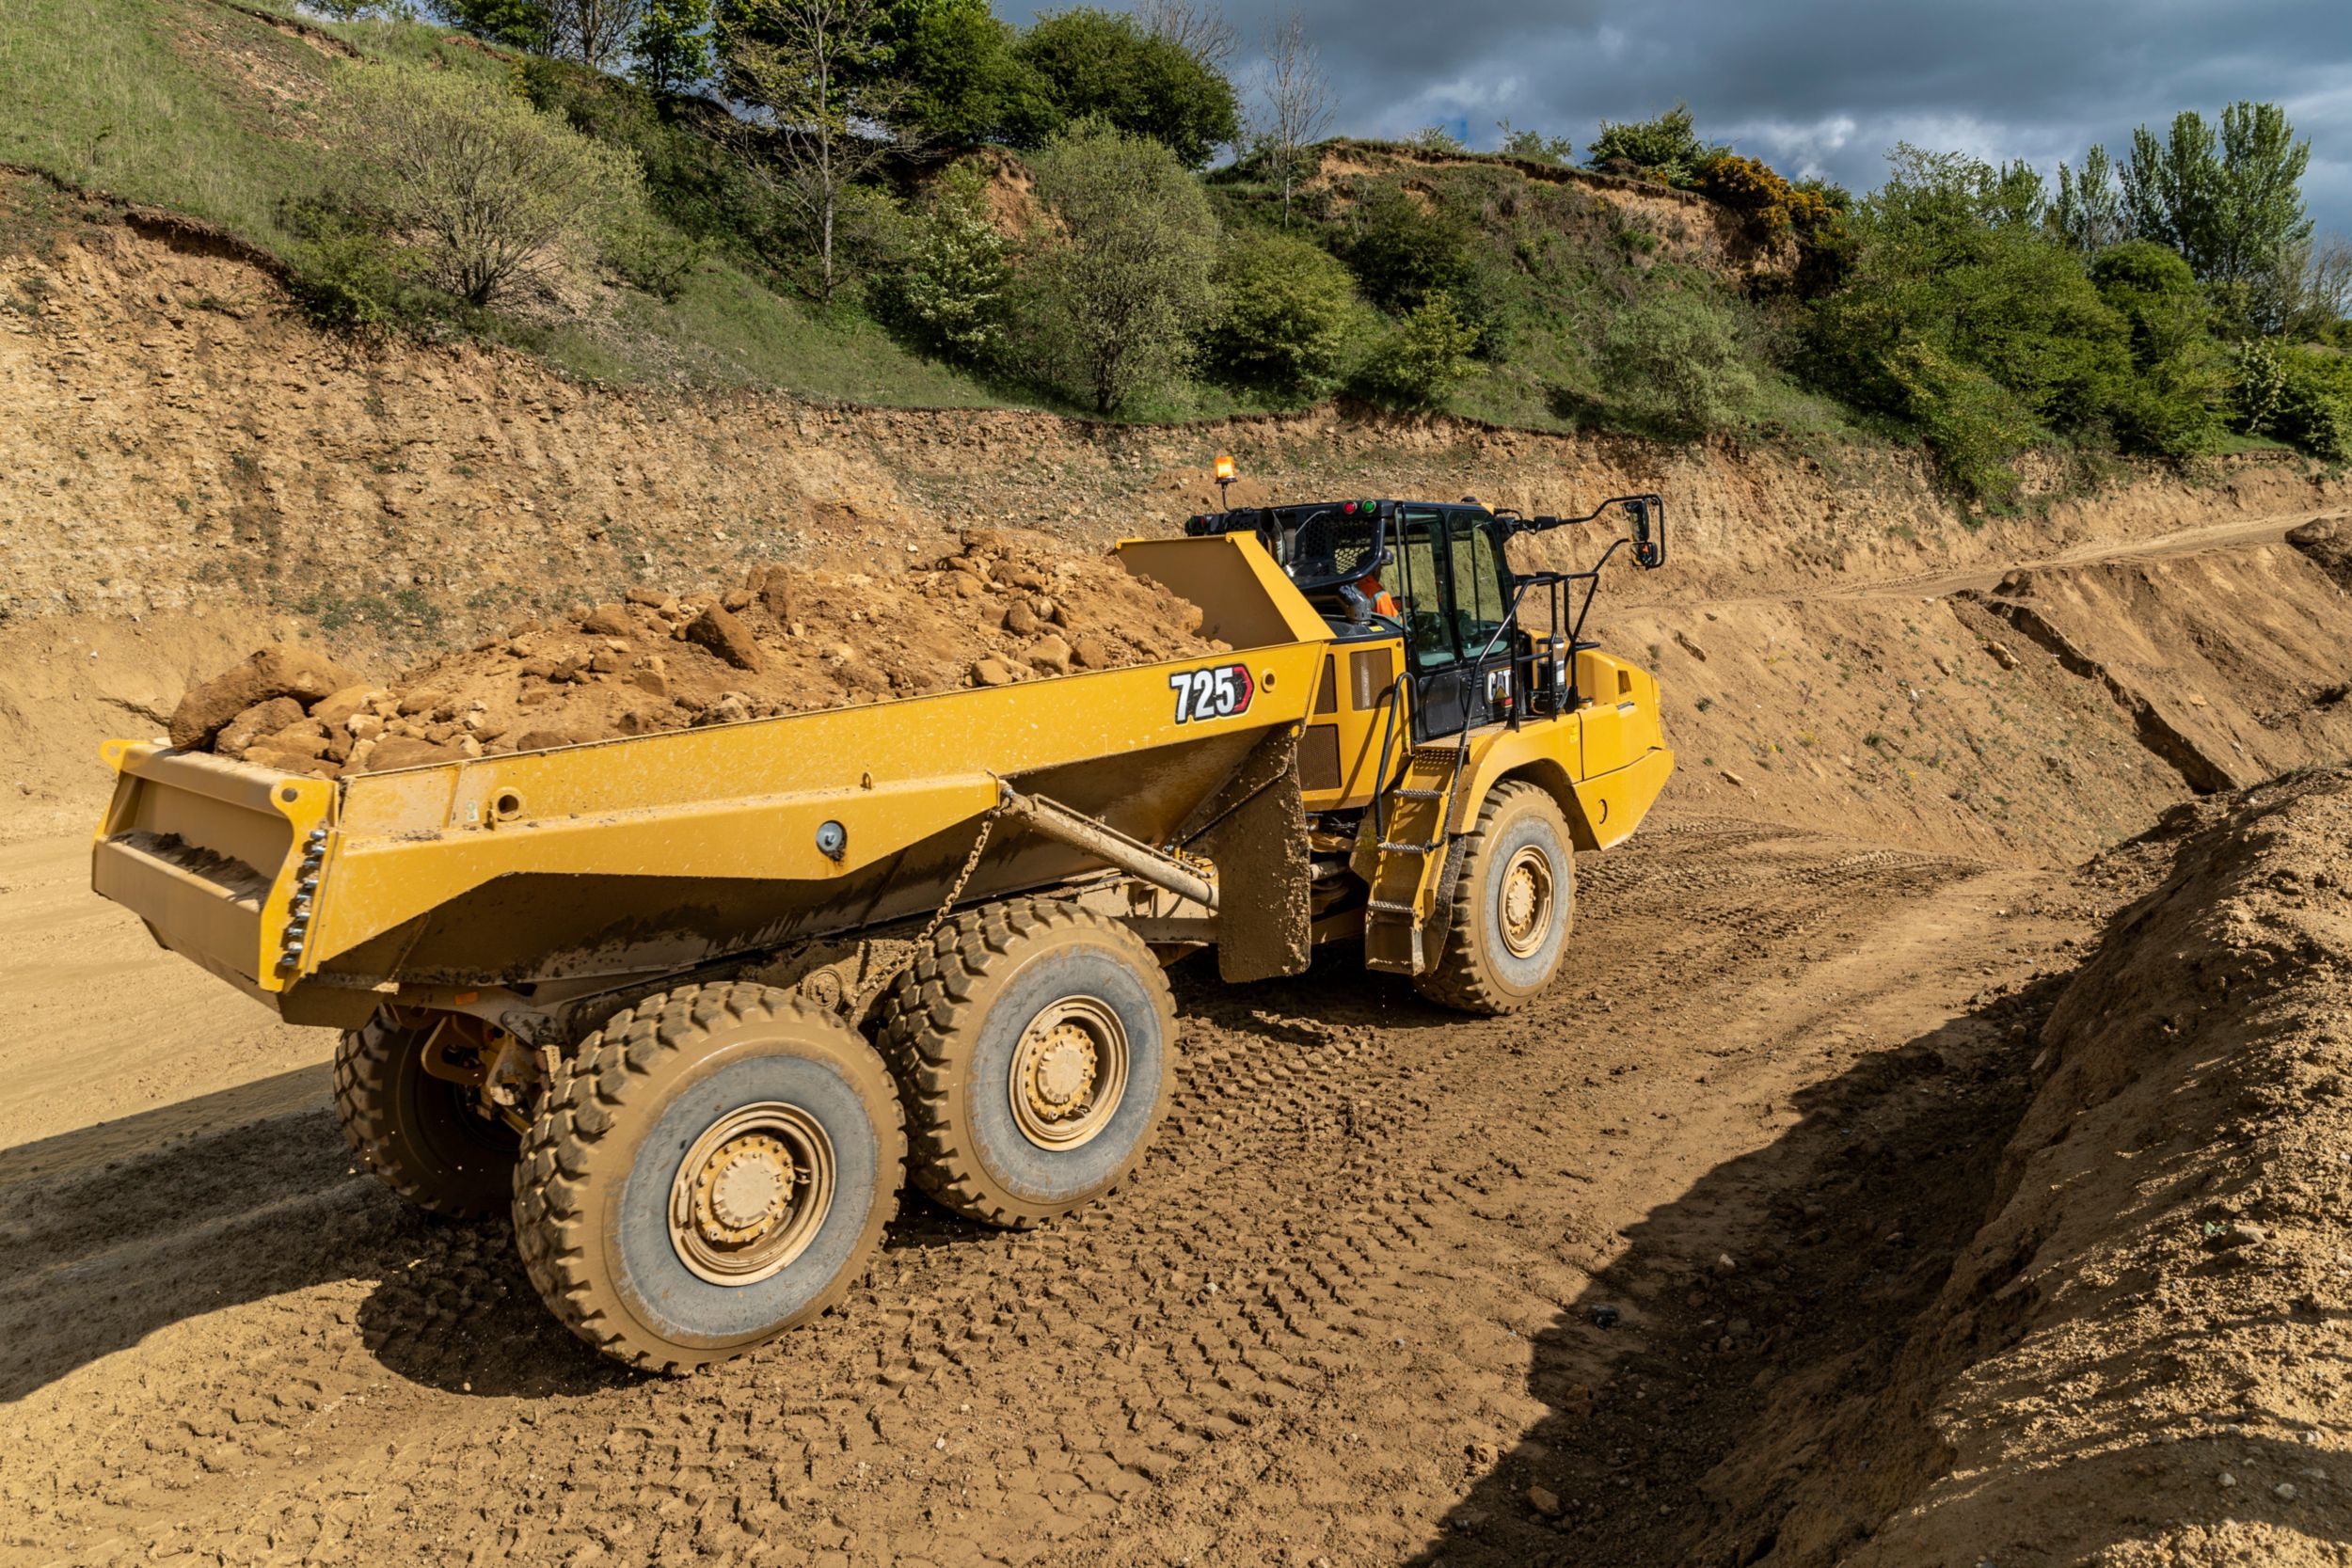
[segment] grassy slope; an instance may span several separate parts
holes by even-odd
[[[34,166],[83,185],[212,219],[271,250],[289,241],[277,214],[281,199],[318,189],[317,105],[336,61],[325,49],[213,0],[9,0],[0,8],[0,161]],[[813,397],[914,406],[995,404],[1009,400],[962,375],[913,355],[865,322],[834,323],[765,288],[724,260],[699,266],[674,303],[624,293],[609,322],[500,322],[496,333],[575,373],[607,381],[680,380],[698,385],[782,387]],[[487,72],[505,69],[497,58],[428,26],[367,23],[321,28],[371,55]]]
[[[73,182],[212,219],[267,248],[284,250],[292,240],[278,216],[282,200],[317,192],[326,174],[315,135],[320,100],[338,63],[326,47],[220,0],[8,0],[0,8],[0,160],[40,167]],[[672,302],[616,288],[604,313],[590,319],[493,318],[477,324],[486,333],[591,380],[783,388],[805,396],[897,406],[1056,405],[1034,389],[995,386],[911,353],[856,311],[824,312],[771,290],[730,260],[704,261]],[[1505,252],[1516,245],[1529,271],[1512,286],[1508,355],[1449,397],[1449,411],[1518,427],[1562,430],[1610,418],[1611,389],[1591,362],[1597,277],[1627,269],[1595,250],[1595,234],[1521,225],[1519,233],[1489,236]],[[1767,371],[1735,423],[1811,448],[1862,438],[1845,411]],[[302,26],[342,40],[365,55],[489,73],[508,67],[469,40],[419,24],[371,23]],[[1258,410],[1259,401],[1207,381],[1162,388],[1127,412],[1132,419],[1172,421]],[[1245,205],[1269,203],[1275,193],[1228,176],[1221,183]],[[1499,166],[1466,176],[1480,182],[1526,183]],[[240,0],[253,8],[284,11],[279,0]]]

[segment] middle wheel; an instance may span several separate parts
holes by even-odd
[[[1165,976],[1148,946],[1121,924],[1064,903],[1018,898],[968,913],[947,924],[895,983],[882,1006],[882,1043],[906,1106],[914,1180],[954,1212],[991,1224],[1023,1228],[1071,1211],[1110,1191],[1131,1172],[1155,1133],[1174,1085],[1174,1006]]]

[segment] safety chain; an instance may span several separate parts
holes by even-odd
[[[977,867],[995,822],[1008,809],[1002,802],[983,815],[979,831],[957,878],[946,898],[914,941],[914,945],[918,952],[928,949],[934,935],[949,915]]]

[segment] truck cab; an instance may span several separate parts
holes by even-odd
[[[1310,812],[1368,807],[1393,781],[1409,749],[1454,743],[1494,729],[1521,734],[1545,725],[1546,741],[1572,778],[1630,762],[1629,740],[1657,746],[1655,680],[1583,638],[1584,623],[1603,569],[1622,545],[1645,570],[1664,563],[1664,505],[1655,495],[1614,499],[1582,517],[1523,516],[1467,499],[1453,503],[1380,499],[1313,502],[1204,515],[1186,521],[1190,535],[1253,532],[1325,621],[1334,639],[1300,751],[1301,781]],[[1621,517],[1628,527],[1587,572],[1518,572],[1509,563],[1508,541],[1520,534],[1604,519]],[[1628,708],[1649,715],[1640,736],[1613,734]],[[1613,731],[1599,755],[1584,755],[1587,729]]]

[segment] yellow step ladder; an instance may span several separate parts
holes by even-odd
[[[1423,938],[1435,910],[1453,841],[1460,830],[1453,818],[1465,750],[1455,745],[1415,747],[1400,784],[1388,794],[1366,908],[1364,938],[1366,963],[1372,969],[1411,974],[1424,972],[1432,958]]]

